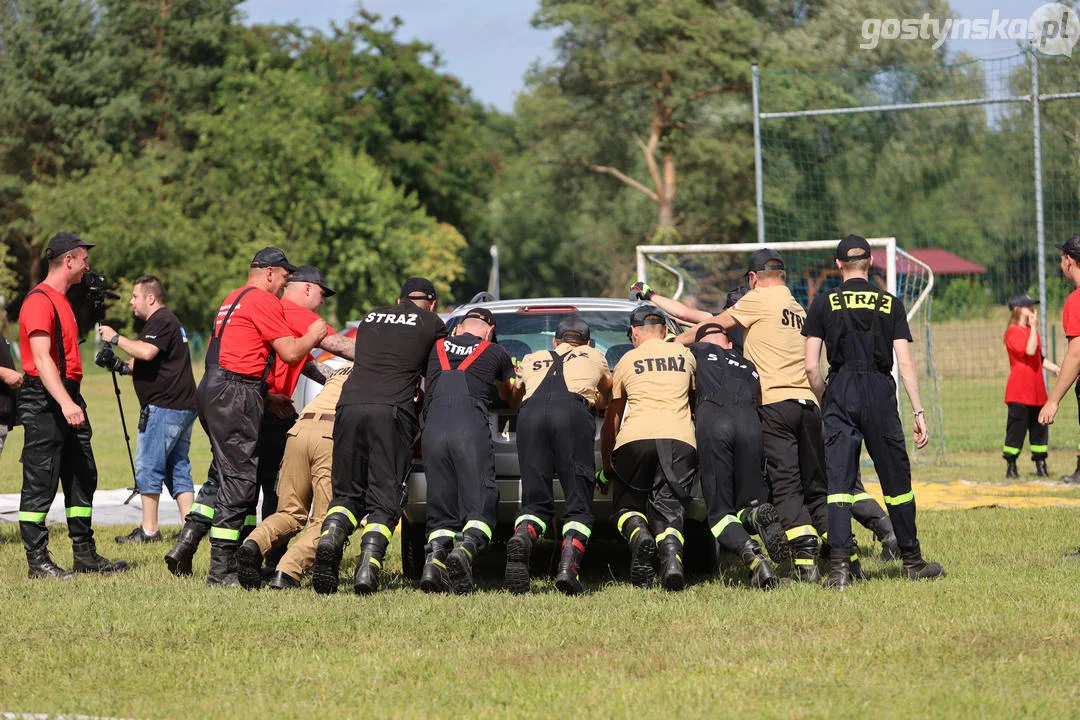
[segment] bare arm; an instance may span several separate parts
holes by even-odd
[[[1077,373],[1080,372],[1080,335],[1069,339],[1065,358],[1061,364],[1057,379],[1049,394],[1047,402],[1040,411],[1038,420],[1041,424],[1048,425],[1053,423],[1058,409],[1058,405],[1077,377]]]
[[[1042,367],[1047,370],[1056,374],[1060,373],[1060,367],[1045,357],[1043,360]]]
[[[1025,349],[1025,353],[1028,357],[1034,355],[1037,349],[1039,337],[1036,325],[1032,324],[1030,327],[1029,335]]]
[[[665,297],[659,294],[655,293],[647,301],[654,304],[669,315],[690,324],[702,322],[710,318],[711,314],[706,311],[691,308],[683,303],[677,300]]]
[[[302,369],[302,374],[306,377],[323,385],[330,376],[332,372],[328,365],[312,360],[308,360],[304,365]]]
[[[820,359],[822,343],[822,339],[817,337],[807,336],[805,340],[805,353],[804,364],[810,385],[817,398],[820,406],[822,402],[825,387],[823,378],[820,369]]]
[[[614,473],[614,468],[612,463],[611,456],[616,440],[616,436],[621,424],[626,402],[625,398],[612,399],[607,408],[601,432],[601,449],[602,463],[605,473]]]
[[[151,360],[157,356],[160,350],[157,346],[140,340],[132,340],[119,335],[112,327],[105,325],[98,325],[98,333],[104,342],[111,342],[114,337],[119,337],[115,345],[136,360],[147,361]]]
[[[910,343],[905,339],[895,339],[893,343],[893,348],[896,355],[899,374],[914,413],[914,435],[916,447],[921,449],[926,446],[929,436],[919,389],[916,369],[910,349]]]
[[[501,399],[505,401],[513,410],[519,406],[521,397],[515,390],[515,383],[510,379],[499,381],[494,381],[494,384]]]
[[[288,336],[280,337],[272,341],[272,347],[279,358],[284,362],[290,365],[295,365],[305,359],[316,346],[326,337],[327,329],[326,323],[320,319],[312,322],[304,336],[298,337]]]
[[[725,310],[724,312],[718,315],[705,318],[676,337],[675,342],[688,346],[694,343],[697,327],[702,324],[707,323],[717,323],[727,331],[739,325],[738,321],[732,316],[729,310]]]
[[[354,360],[355,348],[355,340],[351,340],[337,332],[326,336],[319,345],[320,348],[348,360]]]
[[[82,410],[73,400],[64,386],[57,366],[51,356],[52,337],[44,331],[36,331],[30,334],[29,339],[33,360],[39,376],[45,388],[58,404],[69,425],[76,428],[84,426],[86,422],[85,415]]]
[[[22,382],[22,374],[21,374],[15,370],[3,367],[0,367],[0,381],[13,388],[17,388],[21,386]]]
[[[613,383],[613,377],[610,371],[605,371],[597,386],[598,396],[596,404],[597,408],[604,408],[608,406],[611,401],[611,395]]]

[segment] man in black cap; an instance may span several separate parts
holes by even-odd
[[[361,546],[361,556],[354,581],[354,590],[363,595],[378,588],[378,571],[401,513],[402,490],[412,463],[412,450],[419,429],[415,401],[419,377],[425,372],[429,354],[436,341],[446,337],[445,323],[435,314],[436,292],[432,282],[423,278],[411,278],[404,283],[396,306],[377,308],[368,313],[357,328],[354,370],[342,389],[335,416],[332,480],[334,498],[323,523],[313,571],[313,586],[320,595],[337,591],[340,565],[344,543],[366,516]]]
[[[211,442],[212,460],[208,477],[182,529],[176,544],[164,558],[171,572],[177,575],[191,574],[191,559],[208,528],[212,544],[208,585],[238,585],[236,556],[246,519],[258,500],[258,437],[271,375],[276,358],[290,365],[302,363],[327,334],[326,323],[316,317],[301,337],[296,337],[287,320],[279,297],[294,267],[279,248],[267,247],[257,252],[250,266],[247,284],[227,295],[219,308],[207,348],[205,373],[196,391],[199,418]]]
[[[630,301],[642,301],[653,303],[669,315],[686,324],[694,325],[708,321],[713,317],[713,313],[689,306],[682,302],[659,294],[645,282],[637,281],[630,287]],[[725,332],[734,349],[739,353],[743,353],[744,332],[742,326],[737,325]],[[750,290],[747,286],[741,286],[726,293],[725,301],[720,311],[722,312],[735,305],[738,300]]]
[[[935,579],[944,575],[941,565],[923,560],[916,530],[916,510],[903,429],[896,407],[896,386],[891,374],[895,352],[902,381],[912,406],[914,435],[917,448],[927,445],[928,433],[919,391],[917,374],[909,346],[912,341],[902,300],[870,283],[868,277],[872,261],[869,243],[861,236],[849,235],[838,243],[835,260],[844,282],[840,286],[815,298],[802,329],[805,339],[805,370],[816,396],[822,400],[828,476],[828,518],[831,565],[826,584],[840,590],[853,583],[854,544],[851,529],[853,494],[858,477],[861,447],[864,440],[877,472],[897,539],[905,576],[910,580]],[[829,383],[826,389],[819,367],[823,342],[830,362]]]
[[[1063,243],[1053,245],[1061,252],[1060,265],[1063,275],[1075,288],[1067,297],[1062,313],[1062,328],[1068,343],[1056,382],[1048,394],[1048,400],[1039,413],[1039,422],[1047,426],[1054,422],[1060,401],[1076,379],[1080,368],[1080,234],[1071,237]],[[1066,482],[1080,483],[1080,454],[1078,454],[1076,472],[1061,479]],[[1080,406],[1080,383],[1077,383],[1075,392]],[[1079,550],[1071,556],[1080,556]]]
[[[504,586],[513,593],[526,593],[530,586],[529,563],[532,548],[554,517],[553,481],[556,473],[562,485],[565,501],[562,528],[562,550],[556,577],[556,588],[569,595],[584,591],[579,579],[579,570],[585,547],[591,535],[594,518],[591,506],[596,481],[594,452],[595,410],[605,407],[610,398],[612,377],[604,354],[589,345],[591,333],[589,325],[578,315],[570,315],[558,324],[551,350],[542,350],[524,356],[519,367],[520,381],[514,390],[523,400],[517,423],[517,445],[521,478],[521,510],[515,522],[515,532],[508,542]]]
[[[492,341],[495,325],[494,317],[487,308],[475,307],[467,312],[451,337],[436,342],[428,358],[424,403],[423,457],[427,483],[427,508],[426,527],[429,544],[421,586],[424,591],[468,594],[474,591],[472,563],[490,542],[496,519],[498,496],[495,480],[494,455],[486,398],[493,383],[501,398],[513,406],[514,365],[507,351]]]
[[[66,293],[89,269],[88,250],[94,246],[73,233],[60,231],[50,239],[45,254],[48,267],[47,277],[27,294],[19,313],[20,345],[24,376],[18,398],[18,413],[24,426],[23,479],[19,515],[20,530],[27,557],[30,578],[68,578],[73,575],[52,562],[47,546],[49,534],[44,523],[59,483],[63,486],[69,534],[72,540],[75,572],[115,572],[129,569],[123,561],[111,561],[97,554],[91,523],[93,496],[97,486],[97,470],[91,442],[92,433],[80,389],[82,372],[77,323]]]

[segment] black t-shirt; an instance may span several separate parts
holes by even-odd
[[[486,398],[494,381],[504,381],[515,377],[515,369],[509,353],[502,347],[496,344],[490,344],[479,357],[474,360],[465,371],[467,385],[471,396],[480,399]],[[464,333],[442,340],[451,369],[456,369],[468,356],[472,354],[481,341],[478,337],[468,333]],[[430,352],[427,368],[427,385],[426,396],[431,399],[438,391],[438,381],[442,371],[436,345]]]
[[[15,391],[6,383],[0,380],[0,425],[10,426],[14,424],[15,418]],[[8,340],[0,335],[0,366],[15,371],[15,365]]]
[[[823,338],[830,366],[830,373],[835,372],[846,363],[870,363],[881,372],[890,373],[893,365],[892,345],[895,339],[912,340],[903,303],[899,298],[878,288],[864,278],[851,278],[830,292],[816,296],[809,310],[802,331],[803,336]],[[853,333],[868,337],[869,357],[862,357],[866,352],[859,349],[859,344],[848,339]],[[845,357],[851,353],[858,353],[860,357]],[[845,320],[845,308],[850,322]]]
[[[438,315],[422,309],[407,300],[395,306],[377,308],[368,313],[357,328],[354,370],[343,387],[339,405],[365,404],[410,405],[415,397],[419,377],[425,369],[429,354],[435,341],[446,336],[446,326]]]
[[[753,363],[733,349],[725,349],[712,343],[699,342],[688,347],[696,359],[695,391],[697,403],[708,399],[712,399],[723,404],[760,405],[760,378]]]
[[[141,406],[153,405],[158,407],[181,410],[196,410],[195,386],[186,332],[173,312],[167,308],[160,308],[149,317],[137,339],[155,346],[160,350],[152,360],[134,360],[132,378],[135,391]]]

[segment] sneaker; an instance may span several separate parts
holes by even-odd
[[[115,542],[119,544],[138,543],[146,543],[161,542],[163,538],[160,530],[153,533],[146,533],[141,525],[128,534],[115,537]]]

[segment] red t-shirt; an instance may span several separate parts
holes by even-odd
[[[1010,364],[1010,372],[1006,386],[1005,403],[1020,403],[1031,406],[1043,406],[1047,400],[1047,393],[1042,372],[1043,357],[1040,337],[1034,354],[1029,356],[1025,352],[1030,334],[1030,328],[1019,325],[1010,325],[1006,331],[1004,341]]]
[[[1078,288],[1068,295],[1062,313],[1062,322],[1064,334],[1068,340],[1074,337],[1080,336],[1080,288]]]
[[[289,396],[293,394],[304,366],[304,362],[291,366],[276,358],[269,382],[270,386],[269,392]],[[310,324],[321,317],[317,313],[297,305],[291,301],[283,299],[281,303],[287,323],[291,329],[293,336],[300,337],[306,333]],[[328,327],[328,334],[334,334],[334,330]]]
[[[282,337],[293,337],[292,333],[286,320],[280,299],[268,291],[252,287],[242,298],[230,317],[221,339],[218,363],[222,368],[244,376],[262,378],[272,341]],[[250,286],[232,291],[222,302],[214,324],[214,335],[220,334],[222,321],[239,294]]]
[[[55,321],[59,315],[66,363],[66,376],[68,380],[80,381],[83,375],[79,347],[79,332],[71,305],[66,296],[45,283],[41,283],[34,288],[24,300],[19,314],[20,332],[20,348],[24,373],[38,378],[39,374],[34,362],[28,336],[33,332],[40,331],[47,332],[52,341],[50,351],[50,355],[59,368],[59,358],[56,340]],[[33,291],[42,290],[48,297]]]

